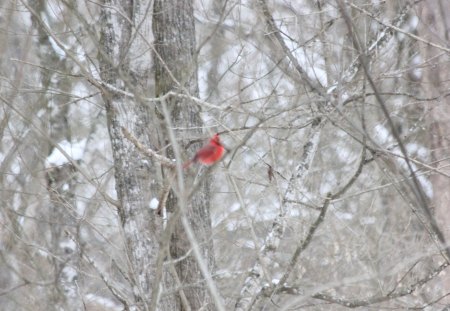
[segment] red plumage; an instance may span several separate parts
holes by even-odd
[[[193,163],[200,163],[206,165],[211,165],[220,160],[223,155],[225,149],[221,143],[220,140],[219,134],[216,133],[210,140],[208,144],[199,149],[193,158],[185,163],[182,168],[187,168]]]

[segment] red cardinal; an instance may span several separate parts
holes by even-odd
[[[211,165],[220,160],[224,152],[225,147],[221,144],[219,134],[216,133],[210,140],[208,144],[199,149],[193,158],[185,163],[184,162],[183,168],[185,169],[189,167],[192,163],[196,163],[198,162],[205,165]]]

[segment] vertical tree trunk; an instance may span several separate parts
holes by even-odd
[[[158,97],[170,91],[175,91],[194,96],[198,96],[198,90],[195,30],[192,2],[181,0],[156,0],[154,3],[153,30],[155,38],[155,51],[154,55],[155,67],[155,92]],[[202,277],[198,264],[193,256],[186,256],[191,247],[180,221],[174,230],[171,247],[171,257],[176,258],[184,257],[177,264],[176,269],[181,283],[184,287],[184,293],[192,310],[212,310],[211,298]],[[196,192],[187,206],[186,214],[202,249],[202,253],[207,262],[210,272],[214,267],[214,260],[211,236],[210,205],[210,190],[208,177],[206,178]],[[198,137],[202,132],[201,128],[202,124],[199,113],[200,108],[188,100],[175,97],[170,97],[167,102],[172,124],[177,138]],[[172,211],[178,208],[177,199],[172,196],[167,205],[167,210]],[[173,150],[168,149],[168,158],[174,158]],[[198,148],[198,144],[191,146],[191,151]],[[190,129],[187,133],[184,129]]]
[[[56,287],[54,293],[50,299],[54,305],[56,310],[62,309],[71,311],[82,310],[82,298],[78,287],[80,262],[80,251],[73,239],[78,239],[78,232],[76,201],[74,195],[74,191],[76,184],[76,171],[70,163],[61,166],[48,169],[47,174],[47,184],[50,198],[52,203],[50,208],[49,223],[54,223],[51,227],[51,248],[52,252],[56,257],[52,258],[56,276]],[[66,236],[68,232],[71,236]]]
[[[46,170],[47,188],[50,199],[49,210],[41,211],[43,219],[47,218],[50,225],[50,249],[55,256],[52,260],[54,277],[56,281],[49,298],[55,309],[82,310],[82,299],[79,288],[80,276],[79,272],[80,264],[80,250],[73,240],[78,238],[79,229],[77,221],[78,216],[75,195],[77,182],[75,169],[69,162],[62,165],[51,167]],[[68,120],[70,96],[58,94],[48,95],[47,90],[52,89],[59,89],[70,95],[73,81],[61,75],[56,79],[53,70],[41,70],[40,85],[46,92],[42,92],[39,99],[48,112],[49,117],[48,128],[48,135],[54,142],[71,141],[71,135]],[[38,54],[41,66],[45,68],[58,68],[63,72],[68,71],[67,59],[57,55],[51,45],[49,34],[42,28],[36,16],[30,15],[38,36]],[[41,18],[52,20],[48,16],[46,2],[42,0],[29,0],[29,4],[34,8]],[[53,148],[44,144],[43,148],[48,149],[48,156],[52,153]]]
[[[148,205],[156,183],[154,163],[140,153],[123,135],[122,127],[126,128],[141,142],[150,148],[154,147],[150,136],[152,124],[148,107],[137,100],[141,92],[147,90],[149,84],[148,73],[151,69],[150,56],[148,52],[148,44],[151,40],[150,23],[151,19],[149,15],[151,2],[147,1],[120,0],[105,0],[101,15],[101,49],[99,53],[101,74],[102,80],[118,89],[122,89],[135,94],[134,99],[104,89],[103,97],[107,113],[107,123],[111,141],[114,161],[116,189],[120,205],[119,211],[129,264],[128,270],[130,274],[135,301],[140,309],[148,309],[152,288],[152,281],[155,275],[156,261],[159,248],[158,239],[161,228],[159,219],[149,210]]]

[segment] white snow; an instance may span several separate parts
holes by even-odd
[[[255,249],[256,247],[255,242],[250,240],[244,239],[240,239],[236,241],[236,244],[240,246],[238,247],[244,248]]]
[[[422,160],[429,160],[429,149],[426,148],[422,146],[419,146],[418,150],[417,151],[417,156]]]
[[[343,220],[350,220],[354,218],[353,214],[346,212],[344,212],[336,211],[335,214],[338,219]]]
[[[408,154],[409,155],[410,155],[417,152],[417,151],[419,147],[417,143],[409,143],[411,144],[407,144],[406,147]]]
[[[159,200],[156,198],[152,198],[149,204],[150,209],[156,210],[157,209],[159,204]]]
[[[421,145],[414,142],[406,145],[407,152],[410,157],[416,157],[423,161],[424,160],[428,160],[429,158],[429,149]]]
[[[76,278],[78,274],[76,269],[70,266],[65,266],[63,269],[63,273],[66,277],[66,281],[67,280],[71,282]]]
[[[409,20],[409,23],[408,23],[411,30],[415,30],[417,27],[419,23],[419,19],[416,15],[412,15]]]
[[[419,171],[415,163],[410,162],[410,165],[413,173],[414,172],[416,172],[417,179],[426,195],[430,198],[432,198],[434,193],[432,184],[428,179],[427,177],[423,175],[419,175],[417,172]],[[402,158],[402,154],[399,148],[396,148],[392,150],[393,153],[399,155],[399,157],[395,160],[398,164],[404,171],[411,173],[411,172],[409,172],[409,168],[407,162]],[[419,150],[419,147],[417,147],[412,144],[411,143],[411,147],[407,148],[407,150],[408,154],[410,149],[414,151]],[[422,154],[425,151],[421,150]]]
[[[338,85],[334,84],[327,89],[327,94],[331,94],[336,90],[337,86]]]
[[[59,247],[65,249],[72,250],[70,251],[75,251],[76,247],[76,245],[74,241],[70,240],[66,240],[61,242],[60,241]]]
[[[338,181],[335,174],[333,172],[329,171],[325,173],[325,175],[320,186],[320,193],[324,195],[327,193],[332,191],[337,184]]]
[[[37,252],[37,254],[45,258],[48,258],[49,256],[48,252],[41,249],[38,249]]]
[[[428,177],[421,175],[423,176],[418,176],[418,180],[423,190],[428,197],[428,198],[432,198],[434,194],[433,187],[432,183],[426,178]]]
[[[384,144],[390,140],[391,138],[391,136],[389,132],[383,125],[379,124],[377,125],[376,125],[374,129],[375,133],[375,138],[379,144]]]
[[[367,217],[363,217],[360,219],[360,223],[363,225],[365,225],[374,224],[376,222],[376,218],[372,216],[365,216]]]
[[[238,222],[237,220],[228,220],[226,224],[226,230],[229,231],[234,231],[239,227]]]
[[[292,209],[288,211],[288,216],[291,217],[299,217],[301,213],[300,213],[299,209],[295,208]]]
[[[96,305],[104,307],[104,310],[108,310],[115,311],[123,310],[123,306],[120,305],[115,303],[115,302],[110,299],[93,294],[88,294],[85,296],[85,300],[88,304],[95,303]]]
[[[40,109],[36,114],[37,117],[40,118],[44,116],[45,116],[46,112],[47,113],[46,109]]]
[[[412,58],[411,62],[411,66],[413,69],[411,70],[411,74],[414,78],[418,80],[419,79],[422,77],[422,68],[420,68],[420,64],[422,63],[422,59],[421,55],[418,54]]]
[[[58,144],[60,148],[64,150],[73,160],[80,160],[84,154],[86,143],[87,139],[83,139],[72,143],[66,140],[63,141]],[[70,162],[62,152],[57,148],[55,148],[46,161],[48,166],[59,166],[64,164]]]
[[[16,175],[18,175],[20,172],[20,164],[16,162],[13,162],[12,166],[11,164],[11,172]]]
[[[240,209],[241,206],[240,203],[236,202],[232,204],[229,209],[230,212],[234,212]]]
[[[50,36],[49,37],[49,41],[55,53],[60,59],[64,59],[66,56],[66,54],[64,50],[58,46],[58,45],[54,39]]]
[[[349,161],[350,157],[352,157],[352,151],[348,148],[341,146],[340,145],[338,149],[337,147],[337,154],[340,161],[345,162]]]

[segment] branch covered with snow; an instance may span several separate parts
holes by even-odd
[[[137,138],[129,132],[126,128],[122,127],[122,131],[124,135],[128,140],[134,144],[137,149],[147,156],[156,160],[162,164],[163,165],[170,168],[175,168],[175,163],[166,157],[160,155],[151,149],[150,148],[146,148],[143,144],[139,142]]]
[[[308,174],[310,168],[318,147],[320,140],[320,135],[324,121],[313,122],[311,130],[303,149],[303,153],[295,172],[291,178],[283,201],[283,205],[280,209],[280,212],[273,222],[272,227],[267,235],[263,246],[260,251],[258,258],[254,265],[250,270],[249,274],[246,279],[240,293],[240,297],[237,300],[235,307],[236,310],[249,310],[253,305],[263,289],[263,281],[266,276],[264,272],[264,266],[268,266],[274,262],[274,258],[279,246],[280,242],[283,237],[286,224],[285,220],[288,209],[287,198],[294,189],[294,184],[303,182]]]

